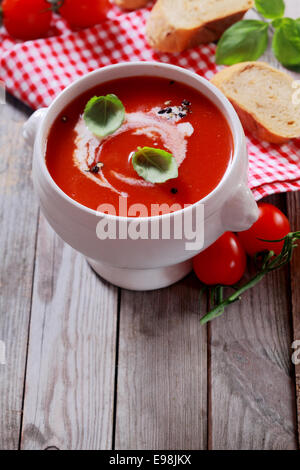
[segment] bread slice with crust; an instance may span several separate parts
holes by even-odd
[[[148,0],[114,0],[114,3],[120,7],[120,8],[125,9],[132,10],[144,7],[150,1]]]
[[[150,46],[156,50],[163,52],[179,52],[202,43],[206,43],[214,41],[220,38],[224,31],[230,26],[241,19],[243,16],[254,4],[253,0],[158,0],[154,6],[147,22],[146,35]]]
[[[211,82],[219,88],[231,102],[235,108],[245,129],[249,130],[256,138],[273,143],[285,143],[291,139],[300,137],[300,104],[296,104],[293,99],[294,90],[293,85],[294,79],[286,73],[278,70],[263,62],[245,62],[226,68],[218,73],[212,78]]]

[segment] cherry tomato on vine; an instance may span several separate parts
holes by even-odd
[[[193,263],[194,271],[201,282],[208,285],[228,285],[228,286],[236,284],[243,277],[246,267],[246,254],[236,235],[230,232],[226,232],[212,245],[194,258]]]
[[[8,33],[15,38],[25,40],[29,40],[39,38],[46,35],[50,27],[52,16],[51,5],[45,0],[3,0],[1,7],[3,19],[3,23]]]
[[[59,10],[61,15],[68,23],[71,27],[76,28],[84,28],[93,26],[98,24],[102,22],[106,19],[107,13],[110,8],[109,0],[64,0],[62,5]]]
[[[259,211],[259,217],[256,223],[247,231],[238,233],[238,237],[248,254],[252,256],[263,251],[274,251],[278,256],[283,248],[283,242],[272,243],[258,240],[260,239],[265,240],[277,240],[283,238],[291,231],[290,224],[286,216],[275,206],[267,203],[258,203]]]

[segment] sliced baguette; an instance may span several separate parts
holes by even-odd
[[[254,4],[253,0],[158,0],[153,8],[147,23],[146,32],[147,38],[150,46],[156,50],[163,52],[179,52],[202,43],[207,43],[217,40],[229,26],[240,20],[243,16]]]
[[[124,9],[132,10],[144,7],[148,2],[149,4],[149,0],[114,0],[114,3],[121,8]]]
[[[292,86],[293,82],[293,78],[286,73],[278,70],[263,62],[245,62],[226,68],[218,73],[212,78],[211,82],[221,90],[231,102],[235,108],[245,129],[249,130],[256,138],[273,143],[285,143],[291,139],[300,137],[300,105],[293,104],[293,94],[295,90]]]

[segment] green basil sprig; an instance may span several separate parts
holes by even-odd
[[[256,274],[247,282],[239,286],[232,286],[234,293],[224,299],[224,289],[228,287],[220,285],[212,287],[210,296],[212,309],[200,319],[200,323],[203,325],[219,317],[224,313],[226,308],[232,304],[240,300],[242,295],[248,290],[252,288],[260,282],[268,273],[281,268],[291,261],[294,249],[298,246],[298,242],[300,239],[300,232],[292,232],[280,240],[262,240],[271,243],[284,241],[284,245],[280,254],[276,256],[273,251],[267,251],[260,254],[255,257],[255,262],[257,269]],[[206,285],[201,291],[201,295],[209,289]]]
[[[272,47],[277,60],[287,68],[295,68],[297,69],[300,65],[300,19],[295,20],[290,18],[284,18],[282,19],[273,21],[272,24],[275,29],[275,31],[272,43]]]
[[[255,6],[258,12],[266,18],[269,19],[281,18],[284,14],[285,10],[285,4],[283,0],[255,0]]]
[[[264,53],[268,45],[268,24],[263,21],[257,20],[243,20],[230,27],[223,35],[218,45],[216,56],[216,64],[232,65],[244,61],[255,61]]]
[[[287,68],[291,68],[296,70],[300,70],[300,19],[283,18],[285,8],[285,4],[283,0],[256,0],[255,5],[258,12],[266,18],[272,20],[271,22],[256,20],[243,20],[235,24],[225,31],[218,44],[216,55],[216,64],[231,65],[241,62],[258,60],[266,50],[268,43],[268,35],[271,25],[275,30],[272,42],[272,47],[275,55],[279,62]]]
[[[116,95],[112,94],[105,95],[107,96],[94,97],[89,100],[85,108],[83,117],[89,130],[98,137],[102,138],[112,134],[123,124],[125,117],[125,109],[122,103]]]
[[[138,175],[148,182],[153,183],[163,183],[167,181],[178,177],[178,165],[173,155],[163,150],[149,147],[139,147],[132,157],[132,163],[134,168]]]

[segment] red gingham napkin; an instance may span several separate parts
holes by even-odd
[[[218,69],[214,62],[215,44],[203,45],[179,54],[156,53],[147,45],[144,34],[146,21],[150,8],[126,13],[113,6],[109,14],[109,19],[101,25],[76,32],[70,31],[62,19],[57,16],[54,21],[52,37],[23,43],[13,41],[5,32],[4,28],[0,29],[0,49],[1,63],[0,76],[9,91],[33,108],[49,105],[53,99],[63,88],[82,75],[103,66],[125,61],[154,60],[173,64],[192,70],[209,80]],[[247,139],[250,163],[249,174],[249,185],[257,200],[267,195],[300,189],[300,139],[281,146],[260,142],[248,134]]]

